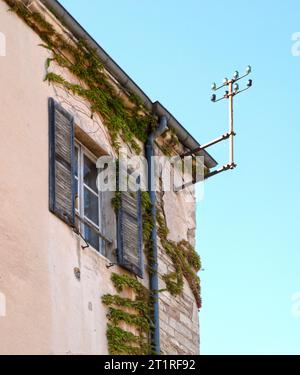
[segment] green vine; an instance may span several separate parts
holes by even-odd
[[[156,145],[160,148],[164,155],[169,156],[169,157],[173,155],[175,150],[179,145],[180,143],[178,138],[174,130],[172,129],[168,129],[167,131],[162,134],[162,139],[163,137],[164,141],[162,145],[159,145],[156,141]]]
[[[43,42],[41,46],[51,51],[51,57],[46,60],[47,73],[45,79],[48,83],[61,87],[86,101],[89,105],[91,119],[96,114],[102,119],[108,130],[114,149],[119,150],[121,139],[125,142],[137,153],[141,152],[139,141],[145,143],[148,135],[154,128],[157,119],[145,107],[137,96],[123,87],[115,86],[103,67],[96,51],[84,40],[72,40],[55,30],[40,12],[31,12],[20,0],[2,0],[38,34]],[[106,295],[102,297],[103,303],[109,307],[107,334],[110,354],[148,354],[150,350],[148,339],[150,327],[148,317],[152,298],[146,288],[136,280],[124,275],[112,274],[112,282],[120,294],[126,287],[134,290],[137,298],[133,300],[116,295]],[[200,288],[200,281],[196,273],[200,270],[201,264],[198,254],[186,240],[176,243],[167,239],[168,231],[163,213],[157,212],[158,233],[162,245],[175,266],[175,271],[163,276],[167,288],[173,296],[181,293],[183,288],[183,277],[187,280],[196,299],[198,307],[201,307]],[[143,230],[145,249],[151,262],[152,252],[151,232],[154,224],[151,213],[151,204],[148,192],[142,192]],[[166,155],[171,155],[178,143],[178,138],[174,132],[170,131],[165,134],[166,139],[161,148]],[[68,71],[77,80],[77,84],[70,82],[61,75],[49,70],[53,63]],[[131,325],[138,329],[139,335],[128,332],[118,326],[122,322]],[[112,201],[113,209],[118,210],[120,203],[120,195],[118,191]],[[136,315],[123,310],[129,308],[134,309]]]
[[[133,300],[126,298],[124,298],[118,295],[113,295],[107,294],[102,297],[102,303],[108,306],[109,305],[113,305],[122,307],[131,308],[135,309],[141,312],[147,312],[149,307],[145,301],[139,300]]]
[[[149,320],[149,291],[138,281],[124,274],[120,275],[113,272],[111,279],[118,293],[120,293],[129,288],[135,292],[135,299],[131,299],[123,297],[119,294],[115,295],[107,294],[102,296],[102,303],[108,307],[107,317],[109,322],[107,326],[107,335],[109,354],[149,354],[151,351],[151,346],[149,343],[149,333],[151,328]],[[138,335],[125,330],[118,325],[126,324],[134,328],[138,333]]]
[[[107,316],[110,322],[116,325],[120,322],[122,321],[132,326],[134,326],[141,329],[142,330],[147,333],[149,332],[149,323],[148,319],[142,316],[137,315],[126,312],[122,310],[110,307]]]
[[[129,288],[136,292],[138,299],[145,300],[148,296],[148,290],[137,280],[132,278],[132,277],[125,275],[121,275],[114,273],[113,273],[111,278],[113,283],[115,287],[118,292],[122,292],[125,288]]]
[[[122,354],[135,355],[142,355],[148,354],[148,345],[142,342],[140,337],[135,335],[132,333],[124,330],[119,327],[108,324],[107,329],[108,348],[111,355],[118,355]]]
[[[121,207],[121,192],[117,191],[116,191],[114,196],[111,200],[111,203],[113,208],[115,212],[119,212],[118,211]]]
[[[198,308],[201,308],[201,298],[200,294],[201,290],[199,276],[198,278],[197,273],[201,268],[201,263],[199,255],[188,241],[183,240],[177,243],[167,239],[169,231],[166,224],[165,218],[161,210],[158,210],[157,214],[158,232],[162,246],[172,261],[175,271],[164,275],[163,278],[166,284],[166,288],[172,295],[176,296],[182,293],[184,284],[183,278],[186,279],[194,295]]]
[[[151,233],[154,225],[151,211],[151,207],[152,207],[150,199],[149,192],[145,191],[144,190],[141,194],[142,215],[143,217],[143,240],[146,247],[147,243],[148,245],[151,238]]]
[[[41,38],[45,42],[41,46],[51,51],[52,57],[47,59],[46,64],[48,70],[53,62],[62,68],[66,69],[77,79],[79,83],[75,84],[68,81],[61,75],[50,71],[47,72],[45,79],[50,84],[55,84],[78,96],[87,101],[90,105],[91,117],[97,114],[104,122],[110,134],[113,147],[118,150],[120,146],[120,137],[137,153],[141,153],[141,148],[137,141],[146,142],[148,132],[152,130],[156,123],[156,119],[141,103],[138,97],[126,89],[122,87],[115,88],[103,67],[100,61],[96,50],[90,47],[86,40],[75,41],[75,40],[70,41],[60,33],[54,30],[53,26],[38,12],[31,12],[23,3],[18,0],[4,0],[16,14],[22,18]]]

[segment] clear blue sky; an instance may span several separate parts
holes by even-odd
[[[300,289],[300,248],[299,244],[300,204],[299,146],[300,138],[299,106],[300,100],[300,58],[291,55],[291,35],[300,30],[300,2],[295,0],[279,1],[234,1],[118,0],[109,1],[95,0],[63,0],[62,3],[102,46],[153,100],[160,100],[200,142],[207,142],[227,130],[227,102],[213,104],[209,101],[211,81],[221,81],[225,75],[230,77],[235,69],[243,71],[248,63],[253,66],[254,88],[236,98],[235,114],[237,137],[236,160],[239,168],[213,178],[206,183],[204,201],[198,206],[198,247],[205,271],[201,272],[203,308],[200,314],[201,336],[201,353],[206,354],[300,354],[300,317],[296,318],[291,315],[291,296]],[[220,163],[227,162],[227,149],[225,145],[211,149],[211,153]]]

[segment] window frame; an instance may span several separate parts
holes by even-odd
[[[86,239],[87,243],[96,251],[101,254],[105,256],[105,242],[112,242],[108,239],[104,237],[102,233],[103,229],[102,210],[103,206],[102,197],[101,191],[98,190],[98,194],[89,186],[84,182],[84,156],[96,165],[97,159],[79,140],[75,139],[74,146],[74,156],[77,152],[78,157],[77,160],[77,177],[74,172],[74,176],[75,182],[77,179],[77,191],[75,191],[75,198],[78,204],[75,205],[75,214],[79,221],[78,226],[80,231],[85,239],[85,228],[86,226],[93,230],[96,235],[97,235],[99,243],[99,250],[96,248]],[[85,215],[84,200],[84,194],[85,188],[98,199],[98,225]]]

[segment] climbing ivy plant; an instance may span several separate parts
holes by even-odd
[[[109,322],[107,326],[107,336],[109,353],[113,355],[123,354],[144,355],[151,353],[151,347],[149,337],[150,328],[149,313],[149,291],[138,281],[126,275],[120,275],[113,272],[111,279],[116,289],[119,294],[114,295],[108,294],[102,296],[102,303],[108,307],[107,317]],[[125,289],[134,291],[135,299],[126,298],[120,295]],[[124,325],[129,326],[134,329],[136,333],[124,329]]]
[[[200,279],[196,273],[201,270],[201,261],[199,256],[191,244],[187,241],[183,240],[177,243],[168,239],[168,235],[169,231],[167,227],[164,214],[162,210],[158,209],[157,213],[158,233],[162,246],[172,261],[175,271],[167,274],[163,275],[167,290],[174,296],[182,294],[184,283],[184,278],[186,279],[194,295],[198,308],[201,308],[200,283]]]
[[[45,78],[48,83],[58,86],[79,97],[89,104],[91,118],[97,115],[102,119],[107,128],[110,135],[113,147],[118,151],[121,138],[137,153],[141,152],[140,142],[145,143],[148,135],[156,125],[156,119],[150,111],[143,105],[138,97],[123,87],[114,85],[100,61],[96,50],[91,47],[85,40],[77,40],[55,30],[42,14],[28,9],[25,4],[18,0],[2,0],[38,34],[43,42],[41,46],[50,51],[51,55],[46,61],[47,72]],[[138,281],[126,275],[119,275],[112,273],[112,281],[119,294],[113,295],[107,294],[102,297],[102,301],[108,308],[107,319],[108,317],[107,333],[108,345],[110,354],[149,354],[152,350],[148,340],[152,328],[149,318],[151,314],[152,298],[150,292]],[[173,295],[182,293],[184,277],[188,282],[199,307],[201,306],[200,289],[200,281],[197,274],[201,267],[200,259],[194,248],[186,241],[175,242],[168,240],[168,230],[162,210],[158,210],[157,218],[158,232],[162,246],[173,262],[175,271],[163,276],[168,291]],[[148,263],[151,264],[152,252],[151,232],[154,225],[151,212],[151,204],[148,192],[142,192],[143,228],[144,247],[148,257]],[[164,136],[169,140],[160,147],[164,154],[171,155],[178,143],[178,138],[174,132],[168,131]],[[74,76],[77,83],[69,81],[62,75],[50,70],[53,63]],[[127,287],[135,292],[135,299],[126,298],[120,295]],[[113,206],[117,210],[120,203],[120,193],[117,192],[112,202]],[[123,325],[133,327],[137,333],[125,330]],[[149,273],[154,272],[149,268]]]
[[[138,97],[123,87],[115,87],[100,61],[96,50],[91,47],[87,41],[71,39],[56,31],[52,25],[47,21],[43,15],[38,12],[31,12],[23,3],[18,0],[3,0],[10,6],[10,10],[15,12],[19,16],[39,35],[43,42],[41,46],[51,51],[51,56],[46,60],[47,73],[44,80],[63,88],[86,101],[90,106],[90,114],[92,118],[96,114],[103,120],[108,130],[111,137],[112,144],[117,151],[120,146],[120,138],[124,140],[136,153],[140,153],[141,149],[138,141],[145,142],[147,138],[147,134],[151,131],[156,123],[156,119],[143,105]],[[73,83],[69,81],[62,75],[49,70],[52,63],[56,63],[60,67],[67,70],[80,83]]]

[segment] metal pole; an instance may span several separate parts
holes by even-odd
[[[229,135],[230,133],[229,140],[230,144],[229,151],[229,161],[230,165],[233,165],[234,163],[234,137],[233,118],[233,95],[234,97],[233,90],[233,82],[232,79],[229,83]]]

